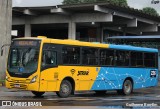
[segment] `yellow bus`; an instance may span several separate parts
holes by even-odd
[[[133,89],[143,88],[152,86],[156,86],[158,82],[158,63],[157,59],[158,55],[158,50],[156,49],[136,47],[131,46],[117,45],[95,43],[83,42],[78,41],[74,40],[66,40],[50,39],[43,36],[40,36],[36,38],[22,38],[14,39],[11,43],[8,59],[6,74],[6,79],[5,83],[7,88],[14,88],[18,89],[31,91],[35,96],[42,96],[46,92],[55,92],[60,97],[67,97],[72,94],[76,91],[86,91],[91,90],[97,93],[106,93],[107,90],[116,90],[120,94],[128,95],[132,93]]]

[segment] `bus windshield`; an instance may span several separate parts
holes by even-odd
[[[8,72],[14,74],[19,75],[26,74],[30,74],[34,73],[37,69],[38,65],[39,49],[39,47],[31,46],[16,46],[12,45],[10,50],[8,64]]]

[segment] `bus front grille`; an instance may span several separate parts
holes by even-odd
[[[9,82],[11,88],[22,89],[27,89],[27,85],[29,81],[25,80],[17,80],[11,79]]]
[[[13,79],[9,82],[18,83],[26,83],[26,80],[15,80]]]
[[[22,89],[26,89],[27,87],[27,85],[25,84],[20,84],[14,83],[10,83],[10,87],[13,88]]]

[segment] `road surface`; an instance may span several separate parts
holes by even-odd
[[[94,109],[103,108],[101,109],[108,108],[127,108],[131,107],[135,108],[140,107],[146,108],[144,107],[159,108],[160,108],[160,86],[156,87],[154,87],[136,90],[134,90],[133,94],[129,95],[130,96],[119,95],[115,92],[117,91],[107,91],[107,93],[103,95],[99,95],[95,94],[96,93],[92,91],[84,92],[76,92],[75,95],[73,95],[67,98],[60,98],[53,92],[49,92],[45,93],[42,97],[35,97],[31,92],[27,91],[21,91],[13,89],[7,89],[4,87],[0,87],[0,105],[2,105],[2,102],[9,101],[11,101],[12,105],[17,106],[16,108],[22,109],[23,108],[18,106],[22,106],[26,105],[23,103],[40,103],[38,104],[36,105],[39,106],[39,108],[44,108],[44,109],[48,108],[52,108],[49,106],[55,106],[54,109],[59,109],[59,107],[63,107],[66,109],[82,109],[82,107],[87,106],[87,109],[91,108]],[[31,107],[22,107],[25,109],[29,109]],[[1,106],[0,108],[4,109],[6,108],[4,105],[3,107]],[[37,104],[31,104],[29,106],[35,105]],[[12,109],[13,107],[6,107]],[[29,105],[27,104],[26,104],[27,106]]]

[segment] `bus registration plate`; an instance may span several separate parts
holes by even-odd
[[[20,84],[15,84],[14,87],[19,88],[20,88]]]

